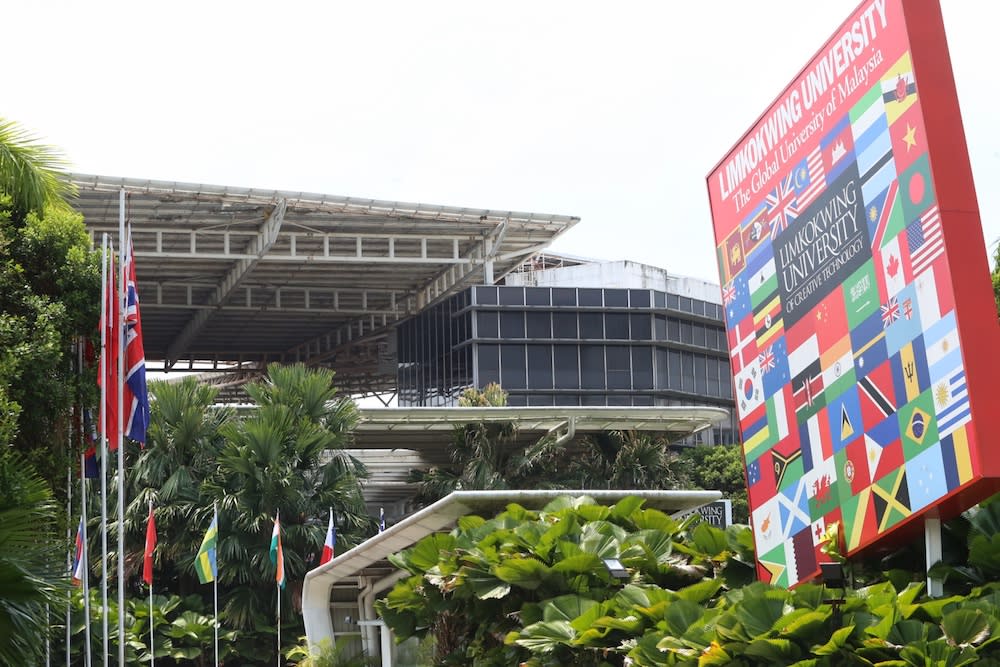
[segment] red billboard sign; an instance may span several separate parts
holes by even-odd
[[[760,578],[791,586],[818,575],[822,544],[836,523],[848,553],[869,549],[920,529],[922,517],[956,514],[1000,487],[1000,456],[985,455],[990,417],[1000,413],[1000,394],[990,386],[1000,374],[1000,338],[982,232],[939,5],[935,0],[865,0],[707,177],[726,316]]]

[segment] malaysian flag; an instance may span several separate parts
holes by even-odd
[[[818,197],[825,187],[825,179],[822,150],[817,146],[795,170],[796,203],[798,210],[803,210]]]
[[[124,318],[125,330],[125,376],[122,405],[126,415],[125,434],[130,438],[141,443],[145,443],[150,412],[145,374],[145,364],[143,342],[136,283],[136,276],[131,231],[129,226],[125,255],[123,259],[126,279],[126,294]]]
[[[940,216],[938,208],[936,204],[917,220],[906,228],[906,234],[909,247],[913,274],[917,275],[925,269],[938,257],[942,254],[944,249]]]
[[[775,189],[766,195],[766,201],[770,218],[770,235],[773,240],[797,218],[799,209],[797,205],[794,184],[794,174],[790,174],[781,180]]]

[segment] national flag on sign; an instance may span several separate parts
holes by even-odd
[[[321,565],[332,560],[335,554],[336,538],[336,530],[332,508],[331,508],[329,517],[328,530],[326,536],[320,561]]]
[[[834,182],[848,165],[854,161],[854,144],[849,115],[845,114],[841,119],[820,142],[825,177],[828,182]]]
[[[85,543],[83,538],[84,530],[84,517],[81,516],[76,537],[74,555],[71,573],[72,583],[75,585],[80,585],[84,578],[86,566],[86,552]]]
[[[385,517],[384,508],[380,507],[379,528],[380,533],[385,531],[386,527],[386,522]]]
[[[154,514],[152,504],[150,504],[147,522],[147,528],[144,549],[143,572],[143,580],[147,585],[152,586],[153,580],[153,560],[154,552],[157,542],[157,537]]]
[[[906,233],[913,273],[918,276],[938,257],[943,253],[944,248],[940,216],[938,206],[934,205],[919,220],[914,222],[906,228]]]
[[[886,192],[879,196],[867,206],[867,214],[872,241],[872,249],[880,249],[886,240],[894,237],[902,230],[903,221],[901,208],[898,204],[898,181],[893,179]]]
[[[912,106],[917,100],[916,93],[917,91],[910,54],[907,50],[882,76],[880,87],[887,120],[890,125],[895,124],[902,114]]]
[[[940,438],[948,435],[971,420],[971,416],[964,368],[960,368],[946,380],[938,381],[933,390]]]
[[[900,317],[900,313],[898,301],[896,297],[890,297],[887,303],[881,304],[881,315],[884,328],[887,328]]]
[[[125,434],[131,439],[141,443],[145,443],[150,414],[145,373],[145,362],[142,332],[136,284],[136,275],[130,226],[129,226],[125,258],[126,289],[124,319],[125,355],[125,371],[122,406],[125,411]]]
[[[797,207],[801,211],[810,205],[823,191],[826,184],[824,170],[822,149],[818,146],[800,163],[793,170],[795,185]]]
[[[756,341],[756,334],[752,315],[748,315],[745,319],[728,330],[729,346],[733,373],[737,374],[754,360],[758,353]]]
[[[757,208],[753,210],[745,220],[741,223],[743,251],[744,256],[748,261],[755,250],[768,240],[769,236],[767,226],[767,208],[765,203],[761,203]]]
[[[274,564],[276,569],[275,580],[278,587],[284,589],[286,582],[283,553],[281,541],[281,533],[279,517],[276,512],[272,533],[269,552],[270,560]]]
[[[776,188],[767,194],[766,201],[770,226],[770,238],[774,239],[798,218],[799,210],[796,199],[794,174],[790,174],[780,180]]]
[[[732,280],[723,287],[723,302],[724,306],[729,306],[735,300],[736,296],[736,292],[735,287]]]
[[[880,88],[877,84],[867,92],[850,111],[851,129],[854,141],[857,166],[861,178],[863,201],[868,203],[885,190],[896,177],[896,171],[892,156],[891,138]]]

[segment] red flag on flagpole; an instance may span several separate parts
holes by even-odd
[[[143,570],[143,579],[148,585],[152,586],[153,578],[153,554],[157,541],[155,521],[152,504],[150,502],[145,543]]]
[[[99,425],[108,441],[109,447],[112,451],[117,450],[118,434],[118,353],[121,337],[121,317],[120,300],[118,296],[114,254],[112,250],[104,260],[108,263],[106,280],[102,288],[102,310],[100,324],[103,342],[101,358],[102,370],[97,379],[104,397],[101,408],[101,417]]]

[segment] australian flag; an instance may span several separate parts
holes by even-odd
[[[124,258],[126,282],[124,324],[125,358],[125,373],[122,404],[125,412],[125,434],[130,438],[141,443],[145,443],[150,414],[145,373],[145,363],[143,342],[136,283],[136,276],[131,231],[129,226]]]

